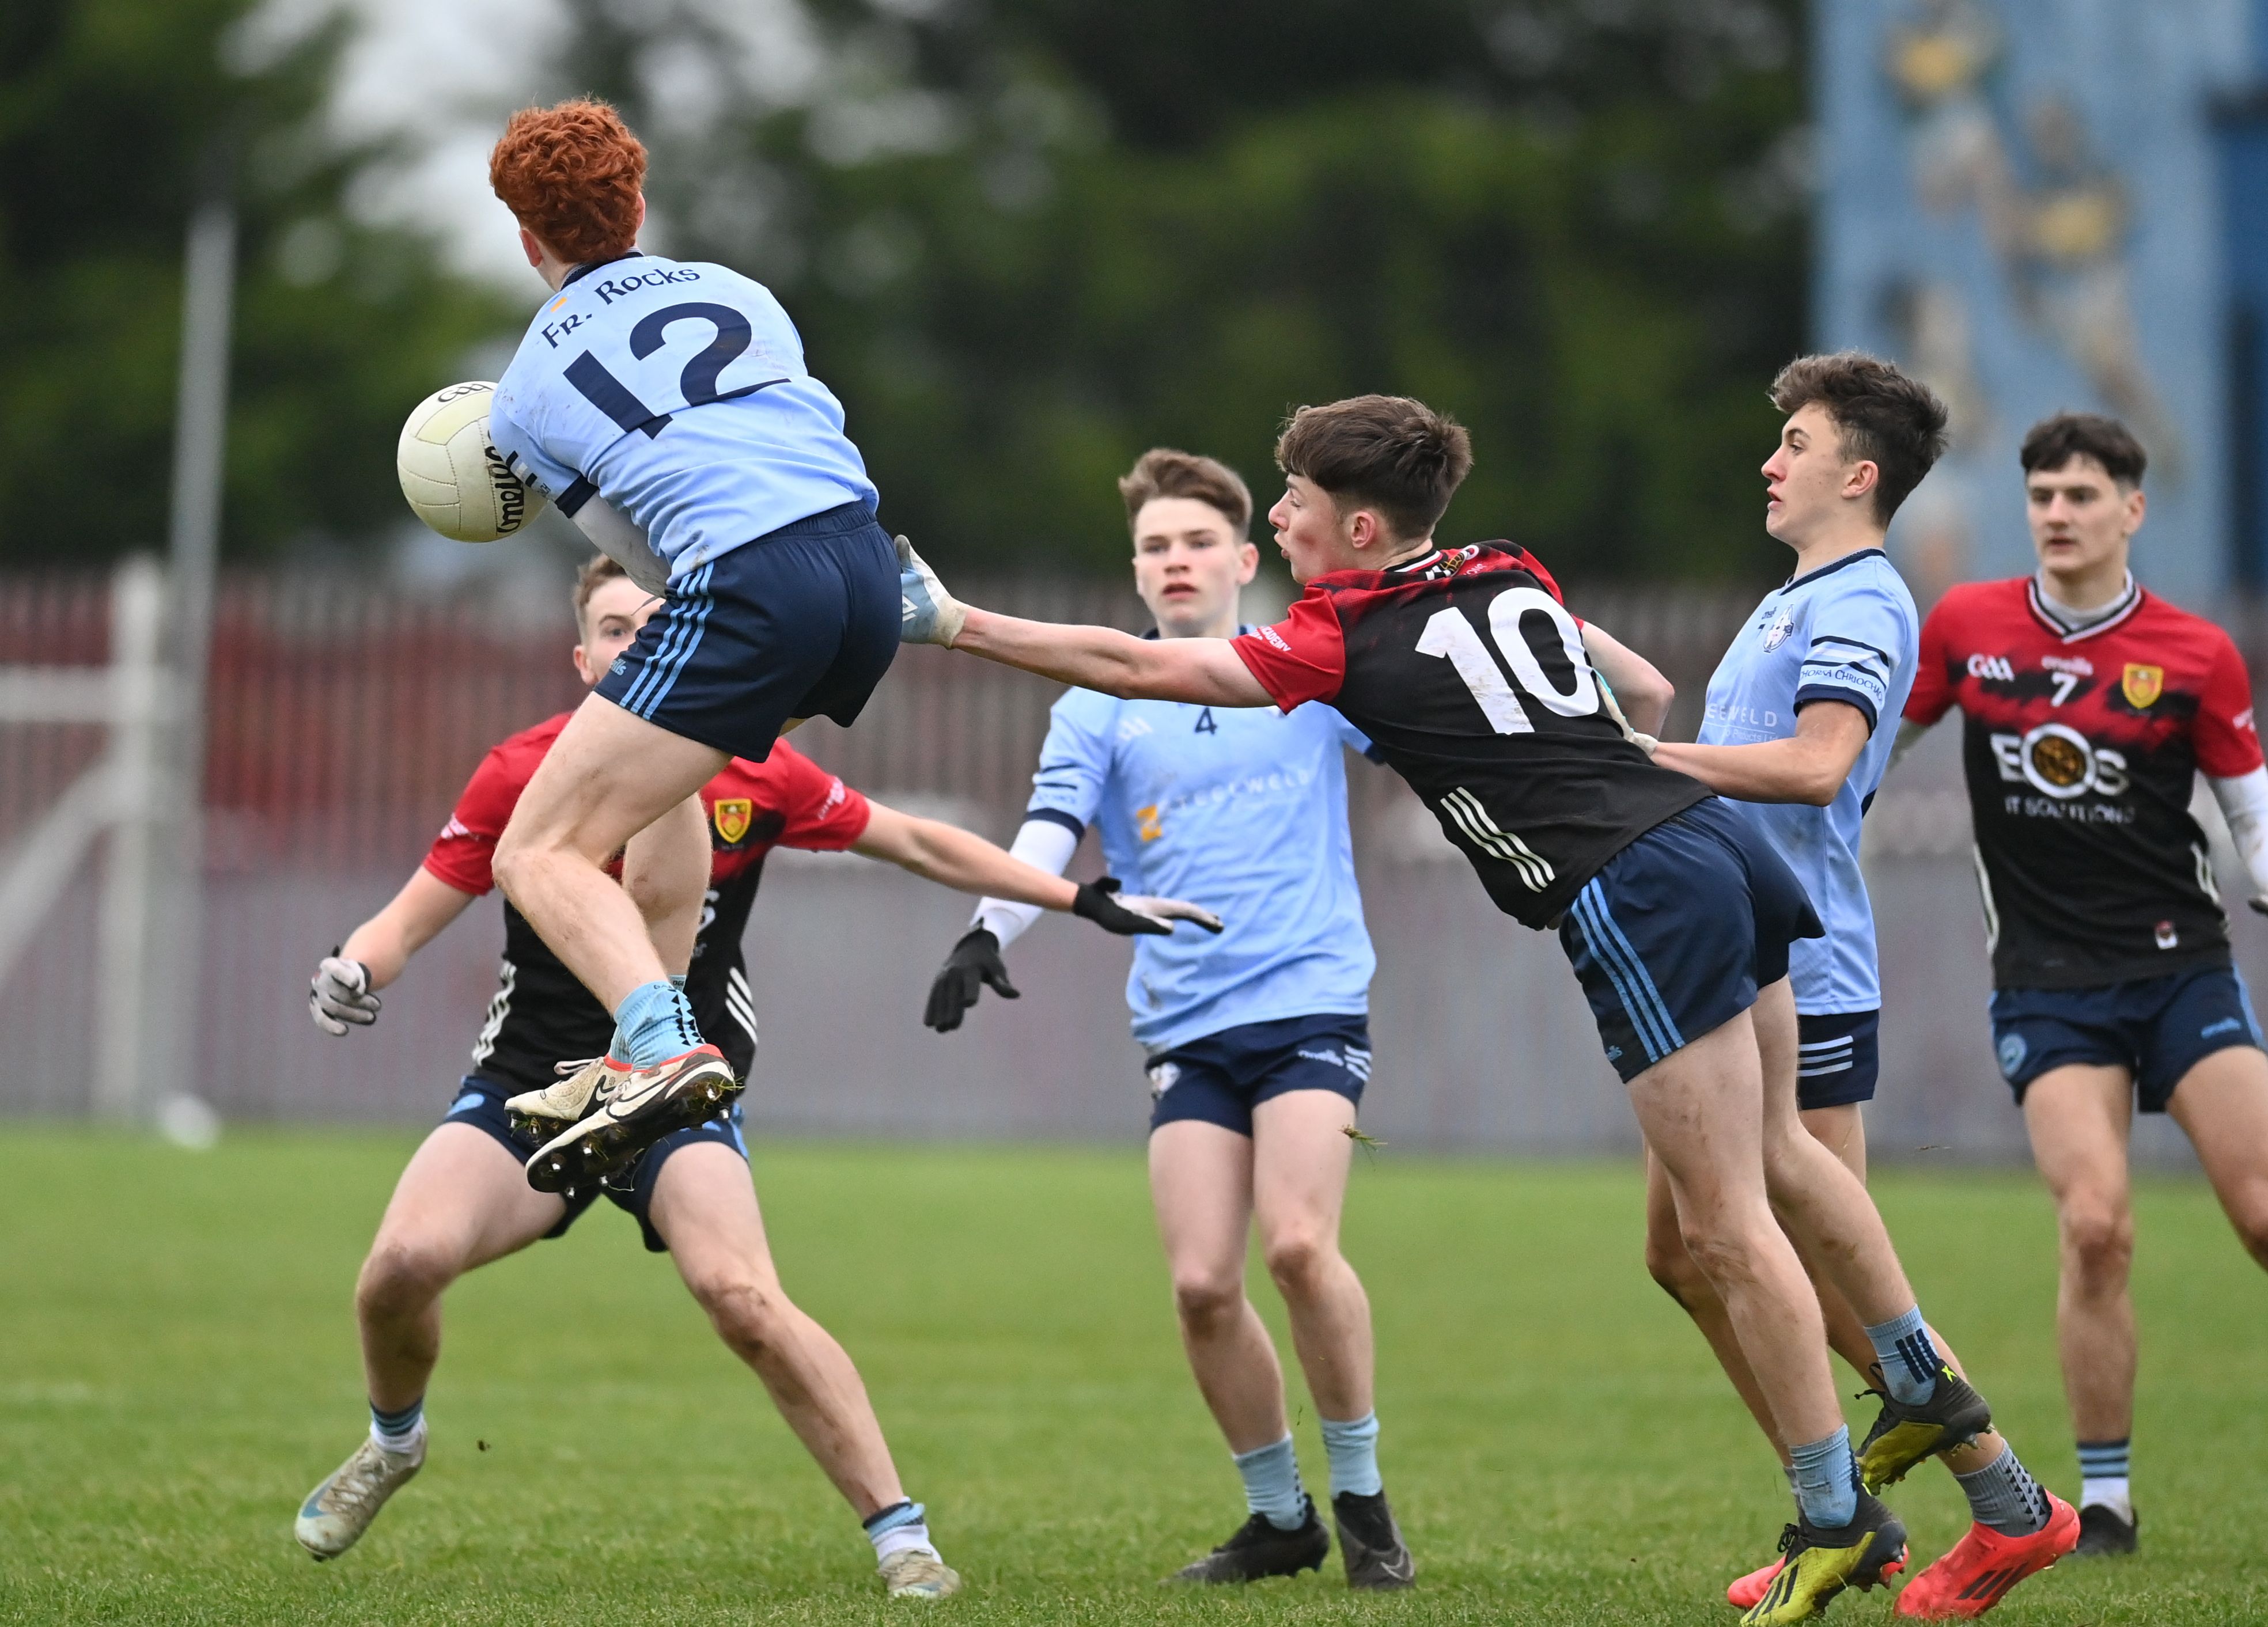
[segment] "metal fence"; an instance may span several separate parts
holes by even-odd
[[[246,578],[222,584],[214,628],[202,835],[205,902],[195,949],[195,1019],[146,1057],[153,1098],[191,1087],[232,1118],[425,1120],[445,1104],[493,984],[501,922],[490,900],[419,955],[373,1029],[332,1041],[306,1020],[304,983],[313,963],[406,879],[489,745],[578,701],[565,605],[550,623],[333,578]],[[747,943],[765,1035],[750,1103],[758,1126],[810,1132],[1101,1137],[1138,1136],[1147,1101],[1122,1000],[1126,949],[1079,924],[1046,920],[1012,953],[1026,998],[982,1006],[961,1033],[940,1039],[918,1024],[926,981],[967,919],[967,902],[887,868],[846,857],[780,855],[770,865]],[[1359,865],[1381,966],[1373,1000],[1379,1070],[1365,1123],[1406,1145],[1574,1153],[1632,1146],[1630,1119],[1557,945],[1494,912],[1425,810],[1389,773],[1351,774]],[[1982,1017],[1985,968],[1950,728],[1883,792],[1868,827],[1887,985],[1884,1094],[1873,1120],[1885,1155],[1999,1157],[2021,1149],[2021,1131],[1992,1068]],[[1053,688],[991,664],[924,648],[905,650],[855,730],[814,721],[795,743],[880,801],[948,816],[1004,841],[1017,825]],[[53,885],[33,944],[0,989],[0,1112],[84,1113],[92,1086],[89,1043],[136,996],[99,977],[101,880],[114,854],[102,848]],[[1575,594],[1579,609],[1656,660],[1680,688],[1673,732],[1690,730],[1709,673],[1753,598],[1684,591]],[[16,669],[99,671],[112,659],[112,584],[98,578],[0,578],[0,647]],[[22,721],[0,707],[0,869],[105,744],[100,724]],[[1020,581],[978,586],[980,601],[1035,617],[1143,625],[1131,593],[1092,584]],[[2243,917],[2240,953],[2268,971],[2268,937]],[[2232,626],[2256,657],[2268,624],[2248,610]],[[2172,1145],[2154,1130],[2139,1143],[2146,1157]]]

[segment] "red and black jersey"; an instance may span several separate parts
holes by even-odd
[[[1285,621],[1234,639],[1235,652],[1282,710],[1321,700],[1354,724],[1435,813],[1447,836],[1467,855],[1498,907],[1534,929],[1552,926],[1584,884],[1615,854],[1653,826],[1712,795],[1698,781],[1654,764],[1606,711],[1576,623],[1547,571],[1522,548],[1498,541],[1432,553],[1389,571],[1332,572],[1311,580]]]
[[[1919,665],[1904,718],[1927,726],[1955,705],[1964,712],[1964,762],[1996,987],[2082,988],[2229,962],[2228,930],[2212,881],[2205,837],[2189,812],[2197,771],[2232,778],[2263,766],[2246,669],[2229,637],[2218,627],[2140,590],[2109,618],[2072,631],[2039,599],[2036,581],[2027,578],[1954,587],[1921,628]]]
[[[755,1051],[756,1020],[740,944],[768,852],[776,845],[821,851],[845,849],[864,833],[870,815],[865,798],[782,741],[762,764],[735,758],[702,791],[712,844],[711,874],[686,990],[703,1036],[723,1051],[738,1076],[746,1078]],[[546,946],[526,918],[507,902],[500,981],[472,1054],[472,1071],[516,1088],[537,1088],[553,1082],[555,1063],[599,1055],[612,1038],[613,1018]],[[562,714],[492,747],[468,783],[453,814],[423,862],[427,872],[453,887],[478,896],[491,889],[494,848],[525,786],[571,714]]]

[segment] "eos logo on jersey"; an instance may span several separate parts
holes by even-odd
[[[2109,748],[2096,748],[2079,732],[2058,723],[2043,724],[2022,736],[1998,733],[1991,736],[1991,746],[2004,781],[2027,783],[2054,799],[2069,799],[2092,792],[2109,797],[2121,796],[2128,788],[2127,764],[2122,754]]]
[[[1967,659],[1967,674],[1972,677],[2013,683],[2015,675],[2011,663],[2007,657],[1973,654]]]

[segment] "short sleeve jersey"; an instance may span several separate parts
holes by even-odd
[[[1331,572],[1311,580],[1285,621],[1235,639],[1234,651],[1283,710],[1321,700],[1360,730],[1435,814],[1446,836],[1467,856],[1498,908],[1534,929],[1552,927],[1585,883],[1614,855],[1648,829],[1712,795],[1699,782],[1655,764],[1607,712],[1577,624],[1544,567],[1523,549],[1498,541],[1432,552],[1388,571]]]
[[[1790,977],[1799,1012],[1808,1016],[1866,1012],[1881,1005],[1874,924],[1859,858],[1862,818],[1882,779],[1916,669],[1919,616],[1908,589],[1882,550],[1868,548],[1793,579],[1765,597],[1733,642],[1709,682],[1700,743],[1745,746],[1793,736],[1801,708],[1823,700],[1849,704],[1863,716],[1871,734],[1830,806],[1727,802],[1756,828],[1796,872],[1826,929],[1825,936],[1791,944]]]
[[[2138,589],[2126,608],[2090,627],[2066,633],[2038,600],[2036,580],[2027,578],[1954,587],[1924,622],[1918,675],[1904,716],[1926,726],[1956,706],[1963,714],[1963,757],[1996,987],[2084,988],[2229,963],[2228,926],[2211,872],[2205,838],[2189,812],[2197,772],[2232,778],[2262,767],[2247,671],[2228,636],[2214,625]]]
[[[1054,704],[1028,814],[1079,832],[1095,825],[1108,865],[1129,892],[1186,899],[1213,910],[1227,924],[1219,938],[1190,931],[1136,938],[1127,991],[1134,1036],[1153,1053],[1238,1026],[1308,1014],[1365,1013],[1375,961],[1362,914],[1348,827],[1344,749],[1369,750],[1369,742],[1329,709],[1309,705],[1287,713],[1113,697],[1075,688]]]
[[[703,789],[712,850],[711,881],[686,990],[702,1034],[724,1052],[738,1076],[746,1079],[756,1046],[756,1016],[740,944],[768,852],[777,846],[825,851],[847,848],[865,832],[870,810],[859,793],[781,741],[762,764],[735,758]],[[606,1049],[614,1029],[612,1016],[547,946],[526,919],[507,902],[499,982],[472,1054],[472,1071],[517,1092],[553,1083],[555,1063],[599,1055]],[[460,891],[480,896],[491,889],[495,846],[526,784],[571,714],[563,714],[501,742],[484,757],[423,864],[430,874]]]
[[[779,302],[762,285],[720,265],[637,254],[580,269],[538,312],[495,391],[489,431],[499,454],[572,519],[595,498],[639,531],[674,580],[739,546],[798,519],[855,501],[873,507],[877,497],[857,447],[846,438],[842,405],[806,368],[800,337]]]

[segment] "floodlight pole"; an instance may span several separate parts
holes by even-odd
[[[151,925],[141,990],[109,990],[120,1010],[139,1008],[144,1084],[130,1101],[112,1101],[113,1111],[146,1117],[166,1095],[197,1095],[197,1001],[202,929],[205,717],[216,567],[222,505],[236,251],[236,216],[225,187],[215,186],[190,217],[186,245],[181,359],[178,387],[169,550],[174,720],[160,783],[145,808],[121,810],[127,817],[157,821],[166,862],[153,867]]]

